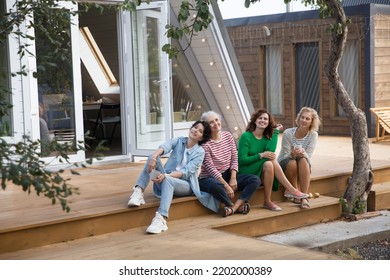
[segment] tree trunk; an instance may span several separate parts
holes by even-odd
[[[373,176],[370,159],[370,154],[368,142],[367,127],[367,123],[365,113],[354,105],[345,89],[338,72],[338,67],[344,50],[348,32],[347,24],[347,19],[339,0],[325,0],[331,12],[331,17],[335,20],[334,25],[337,30],[333,30],[330,35],[331,37],[331,47],[329,56],[325,67],[325,71],[338,104],[344,109],[347,117],[351,124],[351,132],[354,160],[352,176],[348,179],[348,185],[343,197],[343,214],[346,216],[356,213],[363,213],[367,211],[367,198],[373,183]]]

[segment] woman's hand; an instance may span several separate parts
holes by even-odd
[[[163,148],[159,147],[155,152],[150,155],[148,161],[148,165],[147,167],[148,169],[149,174],[151,171],[152,170],[156,168],[157,162],[158,157],[164,153],[164,152]]]
[[[162,183],[162,182],[165,178],[167,176],[166,174],[162,174],[162,173],[158,175],[155,179],[152,179],[150,180],[156,183]]]
[[[149,174],[153,169],[157,168],[156,167],[157,159],[152,157],[148,162],[147,170]]]
[[[237,185],[237,181],[236,178],[231,178],[229,181],[229,185],[232,189],[233,191],[237,191],[238,187]]]
[[[276,154],[273,152],[268,151],[261,153],[261,157],[264,158],[268,158],[266,159],[272,160],[276,159]]]
[[[295,159],[297,157],[304,157],[304,149],[302,148],[298,149],[294,149],[294,147],[292,147],[291,150],[291,158]]]
[[[279,129],[277,130],[281,131],[283,130],[283,125],[281,123],[277,123],[275,127],[275,129]]]
[[[231,186],[230,187],[227,183],[225,186],[225,188],[226,192],[230,199],[231,197],[231,200],[234,196],[234,191]]]

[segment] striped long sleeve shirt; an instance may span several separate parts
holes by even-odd
[[[199,178],[212,177],[217,179],[221,177],[221,174],[227,170],[234,170],[238,171],[238,163],[237,148],[231,133],[227,131],[221,131],[221,139],[217,141],[211,140],[207,142],[202,145],[205,151],[205,155],[203,163],[201,167]]]

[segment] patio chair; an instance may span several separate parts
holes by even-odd
[[[121,123],[120,110],[120,104],[109,104],[101,103],[99,111],[96,119],[89,119],[89,121],[93,123],[94,127],[93,132],[91,136],[96,138],[96,133],[99,127],[101,128],[101,139],[109,139],[108,143],[111,145],[116,129],[117,125]],[[111,134],[109,138],[106,137],[106,130],[108,126],[112,126],[112,130]]]
[[[376,138],[375,142],[385,141],[389,141],[390,140],[390,136],[385,133],[390,134],[390,107],[383,107],[379,108],[370,108],[370,111],[375,115],[376,127]]]

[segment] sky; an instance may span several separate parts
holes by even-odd
[[[262,0],[258,3],[251,4],[249,8],[245,8],[244,4],[246,0],[223,0],[225,1],[218,0],[220,10],[223,18],[225,19],[245,17],[271,14],[284,13],[287,11],[287,7],[283,0]],[[313,9],[310,7],[306,7],[299,1],[292,1],[290,4],[290,12],[293,12]]]

